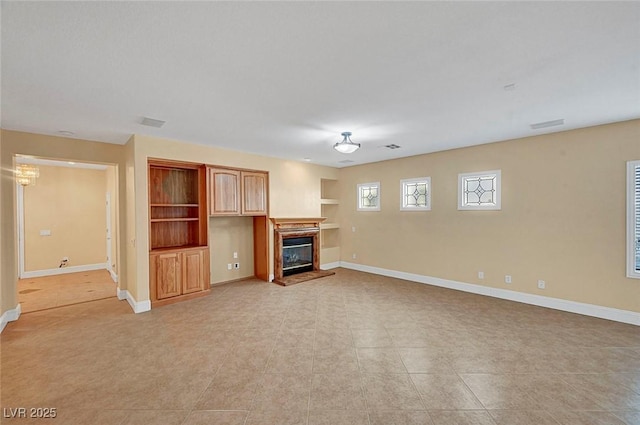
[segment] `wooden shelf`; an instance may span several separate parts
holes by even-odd
[[[153,207],[199,207],[199,204],[176,204],[166,203],[162,204],[156,203],[151,203],[150,206]]]
[[[180,222],[193,221],[197,221],[200,219],[196,217],[197,218],[169,218],[151,219],[150,221],[151,223],[168,222]]]
[[[181,250],[196,249],[200,249],[207,248],[206,246],[192,245],[180,245],[178,246],[174,246],[161,248],[157,248],[150,251],[151,254],[155,253],[156,254],[165,252]]]

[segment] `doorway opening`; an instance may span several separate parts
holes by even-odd
[[[16,156],[16,164],[26,163],[38,166],[39,176],[34,184],[17,185],[18,253],[19,277],[17,285],[18,300],[23,313],[36,311],[116,296],[118,275],[117,253],[118,249],[117,165],[88,163],[50,159]]]

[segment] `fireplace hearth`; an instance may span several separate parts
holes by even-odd
[[[320,242],[319,244],[320,224],[324,218],[286,218],[276,219],[272,218],[274,229],[274,282],[284,286],[334,274],[333,272],[320,270],[319,264]]]

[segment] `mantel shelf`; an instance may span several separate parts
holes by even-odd
[[[271,222],[272,222],[275,229],[287,228],[292,227],[320,227],[320,223],[327,219],[323,217],[319,217],[317,218],[270,218]]]

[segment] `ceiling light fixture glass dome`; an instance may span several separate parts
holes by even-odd
[[[355,143],[351,141],[350,136],[353,134],[350,132],[344,132],[340,134],[343,136],[343,141],[339,142],[334,145],[334,149],[342,153],[352,153],[356,151],[360,147],[360,143]]]

